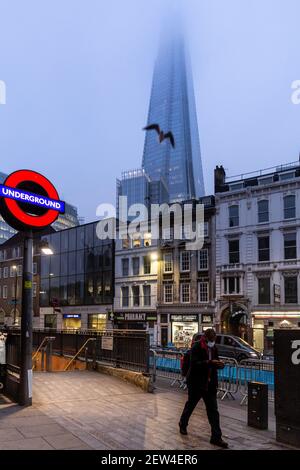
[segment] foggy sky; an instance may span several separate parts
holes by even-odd
[[[147,120],[152,76],[162,18],[166,13],[169,0],[109,0],[43,0],[0,0],[0,79],[6,82],[7,104],[0,106],[0,170],[7,173],[24,167],[42,172],[56,184],[60,197],[78,206],[79,214],[89,221],[96,219],[95,213],[98,203],[115,202],[115,180],[123,170],[141,167],[144,138],[142,128]],[[296,0],[184,0],[193,72],[204,175],[207,195],[213,192],[213,170],[216,164],[224,164],[229,176],[296,160],[300,150],[300,107],[291,102],[291,83],[300,78],[300,2]]]

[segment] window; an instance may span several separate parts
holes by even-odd
[[[35,282],[32,283],[32,287],[33,297],[35,298],[37,294],[37,283]]]
[[[240,287],[240,277],[236,276],[231,276],[233,277],[225,277],[224,280],[224,294],[227,295],[236,294],[240,294],[241,292]]]
[[[182,272],[186,272],[190,271],[190,252],[188,251],[182,251],[180,254],[180,271]]]
[[[259,278],[258,281],[258,303],[261,304],[269,304],[271,303],[270,292],[270,279],[271,278],[268,277],[264,278]]]
[[[126,287],[121,287],[122,305],[122,307],[128,307],[129,305],[129,287],[125,286]]]
[[[238,205],[234,205],[229,207],[229,227],[235,227],[239,225],[239,207]]]
[[[3,270],[3,276],[4,278],[8,278],[8,267],[4,267]]]
[[[173,262],[172,253],[167,253],[169,254],[164,254],[163,258],[164,262],[164,271],[165,273],[169,273],[173,272]]]
[[[288,304],[292,303],[293,304],[297,304],[298,302],[298,288],[297,284],[298,284],[297,280],[297,276],[286,276],[284,279],[285,299],[285,303]]]
[[[258,222],[260,223],[269,221],[269,201],[267,200],[261,200],[257,202],[258,206]]]
[[[129,249],[130,247],[130,240],[128,236],[127,238],[123,239],[122,240],[122,248],[125,249]]]
[[[140,305],[139,290],[139,286],[132,286],[133,305],[134,306],[138,306]]]
[[[5,284],[3,287],[3,299],[7,299],[7,287]]]
[[[204,237],[208,237],[209,235],[209,226],[208,222],[204,222]]]
[[[296,237],[296,233],[288,233],[284,234],[284,254],[285,260],[298,258],[297,257],[297,252]]]
[[[151,261],[150,256],[145,256],[143,259],[144,270],[144,274],[150,274],[151,272]]]
[[[122,276],[128,276],[129,274],[129,259],[127,258],[123,258],[122,261]]]
[[[208,268],[208,249],[203,249],[198,251],[198,270],[207,270]]]
[[[2,278],[2,268],[0,268],[0,278]]]
[[[18,265],[17,272],[17,274],[19,277],[22,276],[22,265]]]
[[[200,303],[207,303],[209,300],[209,283],[206,281],[200,281],[198,284],[198,298]]]
[[[269,261],[270,259],[269,239],[269,236],[260,236],[262,237],[258,237],[258,261]]]
[[[238,263],[240,262],[239,249],[239,240],[230,240],[228,241],[229,251],[229,264],[233,264]]]
[[[173,284],[165,284],[164,287],[164,303],[173,303]]]
[[[141,239],[139,238],[134,238],[132,244],[133,242],[133,247],[136,248],[142,247],[141,246]]]
[[[146,233],[144,236],[144,246],[146,247],[150,247],[151,245],[151,233]]]
[[[17,273],[17,267],[15,265],[11,265],[13,266],[10,266],[10,277],[15,277]]]
[[[284,219],[288,219],[295,218],[296,216],[296,208],[295,195],[289,195],[284,197]]]
[[[33,264],[33,275],[36,275],[37,273],[37,264],[35,261]]]
[[[295,178],[295,172],[289,172],[287,173],[283,173],[279,175],[279,179],[282,181],[291,179]]]
[[[150,306],[151,304],[151,286],[149,285],[143,285],[143,296],[144,306]]]
[[[132,267],[133,275],[139,275],[139,258],[137,257],[133,257],[132,260]]]
[[[180,286],[181,302],[184,303],[189,303],[190,301],[190,284],[188,283],[182,283]]]

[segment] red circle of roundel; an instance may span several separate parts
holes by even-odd
[[[21,209],[16,201],[9,199],[5,199],[5,203],[11,214],[21,222],[26,225],[38,228],[42,228],[52,224],[58,218],[58,211],[50,209],[44,214],[40,216],[36,216],[28,214]],[[47,178],[40,174],[31,170],[19,170],[9,175],[5,181],[5,185],[15,189],[19,183],[26,181],[31,181],[41,186],[47,193],[49,198],[56,200],[59,200],[59,196],[55,188]]]

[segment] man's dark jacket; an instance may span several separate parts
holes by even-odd
[[[197,388],[204,390],[216,391],[218,386],[218,380],[217,367],[211,363],[209,356],[209,352],[207,344],[203,336],[200,341],[195,342],[191,349],[190,366],[186,379],[188,387]],[[215,345],[211,350],[211,360],[219,360],[218,352]]]

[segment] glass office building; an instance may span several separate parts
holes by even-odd
[[[191,68],[182,33],[173,30],[165,32],[161,40],[159,51],[154,70],[148,118],[148,124],[157,123],[164,132],[170,131],[174,134],[175,144],[174,150],[168,139],[159,144],[157,132],[153,131],[146,132],[142,165],[152,182],[162,179],[167,182],[170,202],[179,201],[205,195],[202,167],[194,93]]]
[[[51,326],[52,319],[56,321],[56,327],[60,323],[62,328],[80,328],[101,329],[105,327],[108,314],[111,310],[113,301],[114,289],[114,240],[100,240],[96,234],[97,222],[94,222],[51,234],[41,238],[48,242],[53,252],[51,256],[41,255],[40,305],[42,312],[54,315],[45,319],[45,326]],[[56,320],[58,315],[60,322]]]

